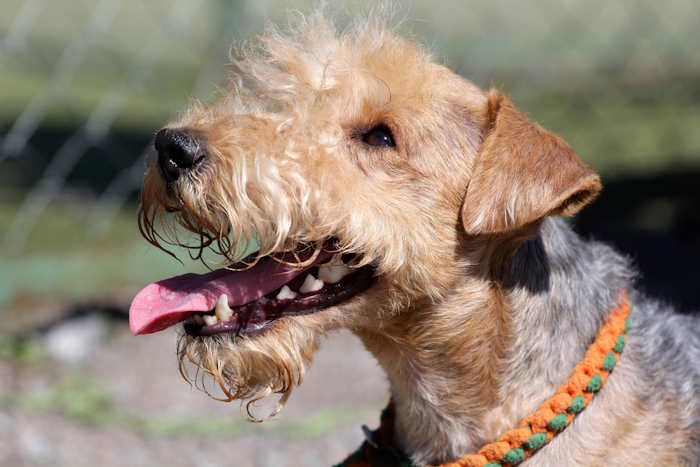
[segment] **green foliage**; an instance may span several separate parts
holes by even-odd
[[[122,417],[114,410],[112,397],[108,389],[94,379],[82,374],[74,374],[60,380],[50,389],[29,394],[21,397],[21,402],[30,409],[56,412],[85,423],[104,424],[119,423]]]
[[[177,261],[146,243],[139,234],[136,221],[136,207],[130,206],[110,223],[109,228],[101,231],[93,232],[85,222],[89,209],[79,202],[70,205],[58,202],[44,212],[39,221],[41,227],[33,230],[29,235],[26,254],[18,256],[0,250],[0,255],[4,258],[0,262],[0,314],[4,309],[31,306],[44,300],[67,301],[100,297],[104,291],[117,290],[136,290],[149,282],[173,275],[206,270],[203,265],[190,260],[187,252],[181,249],[173,249],[184,263]],[[0,225],[8,225],[13,217],[15,205],[0,203]]]
[[[25,364],[35,364],[46,360],[46,355],[40,344],[34,339],[16,337],[0,333],[0,360],[10,360]]]

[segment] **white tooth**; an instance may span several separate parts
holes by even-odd
[[[339,282],[342,278],[351,273],[352,273],[352,269],[345,265],[342,261],[337,262],[331,261],[332,262],[319,266],[319,278],[324,282],[333,284]]]
[[[302,293],[308,293],[317,291],[324,287],[324,281],[315,278],[312,274],[308,274],[299,290]]]
[[[228,304],[228,298],[226,294],[222,294],[217,301],[215,309],[215,314],[218,319],[222,321],[227,321],[232,317],[233,313]]]
[[[293,291],[286,285],[284,285],[280,290],[276,297],[276,299],[281,300],[289,299],[293,299],[298,295]]]
[[[203,315],[202,317],[206,325],[209,326],[216,324],[218,321],[218,319],[216,315]]]

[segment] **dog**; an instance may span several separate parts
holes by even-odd
[[[212,377],[226,401],[245,400],[251,418],[251,403],[275,394],[281,395],[275,415],[302,380],[322,337],[342,327],[355,333],[384,369],[391,385],[391,403],[381,428],[343,465],[434,465],[639,466],[700,465],[700,322],[679,314],[634,290],[635,275],[628,259],[602,243],[581,239],[561,217],[573,216],[601,191],[600,179],[562,139],[530,121],[499,89],[485,91],[436,62],[423,47],[396,34],[383,19],[364,20],[339,34],[322,12],[298,19],[285,34],[272,28],[236,55],[231,90],[210,105],[194,101],[182,116],[156,133],[157,158],[144,176],[139,223],[144,238],[167,251],[168,242],[188,246],[196,257],[212,248],[225,266],[203,275],[188,274],[149,285],[136,296],[130,310],[130,327],[135,334],[148,334],[179,324],[183,330],[177,346],[181,374],[190,382]],[[196,236],[192,245],[181,238],[182,227]],[[240,261],[242,253],[256,246],[258,251]],[[576,390],[583,402],[574,410]]]

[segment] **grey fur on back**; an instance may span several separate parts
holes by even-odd
[[[630,297],[633,306],[632,327],[629,333],[628,355],[642,370],[643,380],[638,383],[639,392],[651,399],[662,397],[677,403],[681,406],[678,422],[682,428],[690,433],[691,446],[687,453],[688,465],[700,465],[700,320],[697,316],[683,315],[674,312],[671,306],[646,297],[638,292],[633,292]]]
[[[628,259],[606,244],[580,238],[562,219],[550,218],[543,222],[538,236],[522,245],[513,257],[504,279],[504,285],[516,302],[521,297],[519,306],[536,308],[538,313],[525,311],[520,325],[528,328],[529,340],[514,348],[511,359],[525,371],[544,372],[553,385],[562,382],[590,344],[608,313],[615,306],[621,289],[627,289],[633,307],[628,343],[623,355],[625,364],[635,367],[636,371],[625,372],[639,379],[630,385],[635,391],[634,396],[649,402],[670,401],[669,405],[680,409],[667,415],[676,418],[674,424],[690,434],[690,446],[685,455],[687,465],[700,465],[700,317],[674,313],[672,307],[645,296],[634,289],[635,275]],[[536,368],[538,360],[550,362],[547,368]]]

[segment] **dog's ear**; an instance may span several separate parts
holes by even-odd
[[[485,139],[476,159],[461,211],[463,227],[468,234],[492,234],[515,230],[533,223],[549,215],[572,216],[600,192],[601,184],[598,175],[585,165],[564,140],[535,124],[522,115],[500,91],[491,90],[488,100],[488,126]]]

